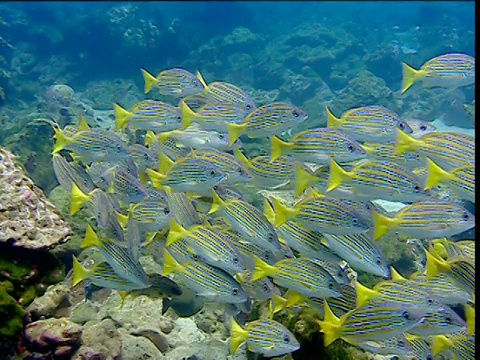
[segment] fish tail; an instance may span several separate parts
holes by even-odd
[[[270,302],[271,312],[270,310],[271,316],[272,318],[274,314],[282,310],[286,307],[287,301],[285,298],[276,294],[272,294],[272,298]]]
[[[267,198],[264,198],[264,214],[268,221],[272,224],[276,223],[275,222],[275,214],[274,210],[269,201]]]
[[[328,304],[327,300],[324,300],[324,320],[315,320],[320,326],[321,330],[324,335],[324,346],[327,347],[341,336],[341,320],[333,313]]]
[[[341,168],[335,160],[331,159],[330,166],[330,171],[328,183],[327,187],[326,192],[329,192],[335,189],[340,186],[345,178],[349,177],[350,173]]]
[[[371,300],[379,296],[381,294],[380,293],[363,285],[358,281],[356,282],[357,300],[356,298],[357,307],[361,307],[365,305]]]
[[[448,254],[444,245],[441,243],[437,241],[435,242],[431,242],[429,248],[429,250],[433,256],[437,255],[438,258],[445,259],[448,257]]]
[[[421,142],[421,140],[418,140],[412,137],[401,130],[397,129],[397,138],[395,146],[394,153],[396,155],[400,155],[409,150],[415,150]]]
[[[471,336],[475,333],[475,308],[467,304],[465,306],[465,315],[467,326],[467,333],[470,337]]]
[[[302,165],[298,164],[296,166],[295,180],[296,182],[296,196],[300,196],[309,186],[314,184],[318,182],[319,181],[318,177],[308,172]]]
[[[72,139],[64,134],[62,130],[58,127],[54,127],[54,137],[56,141],[53,150],[52,154],[56,154],[62,150],[67,146],[72,143]]]
[[[118,130],[126,128],[128,121],[133,117],[133,113],[129,111],[128,111],[119,105],[118,104],[114,104],[115,124],[115,130]]]
[[[271,145],[272,143],[272,151],[270,160],[271,164],[273,162],[282,156],[284,152],[284,150],[290,147],[291,143],[285,142],[280,139],[276,136],[272,136]]]
[[[448,269],[448,264],[443,260],[441,260],[437,258],[424,248],[426,256],[426,269],[427,279],[430,279],[434,277],[445,269]]]
[[[172,274],[175,270],[181,266],[169,252],[165,249],[164,250],[164,265],[162,275],[166,276],[167,275]]]
[[[146,70],[142,68],[141,70],[144,80],[145,84],[144,91],[145,94],[148,94],[158,82],[158,79]]]
[[[167,174],[174,164],[174,161],[166,155],[164,153],[160,153],[159,158],[160,163],[160,167],[159,172],[162,174]],[[191,155],[193,155],[192,152]]]
[[[172,218],[170,222],[170,230],[167,237],[166,244],[168,246],[169,246],[182,238],[188,236],[189,232],[179,224]]]
[[[408,280],[400,274],[393,266],[390,266],[390,270],[391,278],[393,281],[403,281]]]
[[[216,212],[222,207],[226,204],[225,203],[219,196],[215,190],[213,190],[213,194],[212,198],[213,200],[212,205],[209,211],[208,210],[208,214],[211,214]]]
[[[127,295],[128,297],[128,292],[126,291],[118,291],[119,297],[120,295],[121,301],[119,307],[119,309],[122,309],[124,305]]]
[[[160,142],[160,143],[164,143],[166,141],[171,138],[172,132],[170,131],[166,131],[161,133],[160,134],[158,138]]]
[[[81,264],[75,256],[73,256],[73,274],[72,287],[76,286],[78,283],[84,280],[90,275],[91,271],[82,266]]]
[[[100,239],[93,229],[88,223],[87,226],[85,236],[83,241],[81,244],[81,248],[93,247],[95,246],[99,247],[103,245]]]
[[[453,346],[453,342],[450,340],[444,335],[435,335],[437,336],[432,336],[432,342],[431,347],[433,356],[436,356],[443,352],[452,346]]]
[[[162,189],[163,188],[162,184],[166,177],[165,175],[155,171],[151,169],[147,169],[147,172],[151,181],[153,186],[158,189]]]
[[[231,147],[237,140],[246,130],[248,125],[247,123],[239,124],[227,123],[226,125],[228,130],[229,138],[229,146]]]
[[[334,116],[330,109],[326,105],[327,119],[327,126],[330,128],[336,128],[342,125],[342,121],[341,119]]]
[[[402,70],[403,74],[401,92],[402,94],[406,92],[421,76],[421,72],[417,70],[416,70],[407,64],[406,63],[402,63]]]
[[[72,216],[77,213],[80,209],[86,202],[90,200],[91,196],[88,194],[83,193],[75,183],[72,184],[71,193],[71,200],[70,215]]]
[[[231,325],[231,330],[230,328],[231,334],[230,347],[232,354],[236,354],[235,353],[240,345],[246,340],[248,336],[248,332],[244,329],[235,321],[233,317],[232,316]]]
[[[373,240],[377,241],[379,239],[383,236],[388,233],[394,228],[395,228],[397,224],[396,223],[395,218],[390,218],[379,213],[375,211],[372,211],[373,215],[374,231]]]
[[[298,212],[297,210],[289,208],[282,204],[278,199],[274,198],[272,198],[275,214],[275,226],[278,227],[286,223],[288,220],[293,218]]]
[[[254,254],[255,267],[252,276],[252,282],[263,278],[267,276],[272,275],[276,273],[276,268],[268,264],[260,259],[256,256]]]
[[[151,146],[151,144],[157,141],[158,141],[158,139],[154,132],[150,130],[147,132],[145,136],[145,145],[147,146]]]
[[[427,178],[425,188],[425,190],[430,189],[439,184],[443,182],[443,179],[449,179],[451,178],[451,174],[440,167],[434,162],[431,159],[427,158]]]
[[[252,167],[252,165],[251,163],[245,155],[240,151],[238,147],[235,147],[233,151],[236,158],[240,161],[245,165],[250,168]]]
[[[196,116],[196,114],[184,101],[180,101],[180,108],[182,115],[182,129],[184,129],[191,125]]]
[[[289,291],[288,294],[286,303],[286,307],[291,307],[301,303],[307,299],[307,297],[302,294],[299,293],[294,291]]]
[[[123,229],[126,229],[128,223],[129,217],[128,215],[124,215],[120,213],[116,212],[116,216],[119,223]]]

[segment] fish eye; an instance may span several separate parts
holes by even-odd
[[[252,108],[253,107],[249,104],[247,104],[246,107],[247,110],[251,110]]]
[[[403,340],[398,340],[398,345],[402,347],[405,345]]]
[[[405,127],[403,123],[399,123],[399,128],[403,130],[404,128]]]
[[[265,253],[264,257],[266,261],[267,260],[268,261],[270,257],[268,253]]]
[[[147,160],[148,160],[148,155],[146,152],[144,155],[144,159]]]
[[[330,281],[328,285],[329,289],[333,289],[334,288],[334,284],[331,282]]]
[[[238,295],[238,289],[237,288],[233,288],[232,290],[232,294],[235,296]]]
[[[269,242],[273,242],[274,238],[274,236],[271,232],[268,236],[268,240]]]
[[[121,152],[121,150],[122,150],[120,145],[118,143],[116,146],[116,150],[119,152]]]
[[[348,150],[351,151],[355,150],[354,149],[353,145],[351,144],[348,145]]]
[[[171,212],[170,211],[168,207],[165,207],[164,210],[164,214],[167,215]]]
[[[381,259],[377,259],[376,262],[377,265],[381,265],[382,263]]]
[[[338,277],[342,278],[343,276],[342,271],[339,271],[338,273]]]
[[[428,128],[424,125],[421,125],[420,128],[421,131],[424,131]]]
[[[197,80],[195,79],[193,79],[191,83],[194,85],[197,85]]]
[[[285,343],[289,343],[290,342],[290,338],[286,333],[283,337],[283,339]]]
[[[420,187],[417,185],[414,186],[414,191],[418,193],[419,191],[420,193]]]
[[[233,261],[235,264],[238,263],[239,259],[235,256],[233,259]]]
[[[211,177],[214,177],[216,174],[217,173],[213,170],[211,170],[210,173]]]
[[[354,225],[358,225],[358,219],[357,218],[353,218],[352,220],[352,224]]]
[[[224,135],[223,134],[219,134],[219,139],[224,139]]]
[[[430,298],[427,298],[427,302],[428,304],[432,304],[433,302],[434,301]]]
[[[411,319],[410,318],[410,316],[408,312],[406,311],[405,310],[402,314],[402,317],[407,320]]]
[[[469,220],[469,216],[467,212],[464,212],[462,217],[464,221],[465,219],[465,221]]]
[[[177,116],[177,120],[182,120],[182,118],[179,114],[179,116]]]
[[[243,170],[240,166],[237,171],[238,171],[239,174],[243,174],[244,171]]]
[[[445,320],[447,323],[451,323],[452,320],[451,317],[447,316],[445,319]]]
[[[294,117],[298,117],[299,115],[297,111],[295,110],[293,110],[292,114]]]
[[[420,160],[421,156],[420,158],[420,154],[417,153],[415,156],[417,160]]]
[[[269,289],[267,284],[265,283],[264,282],[263,287],[264,291],[268,291]]]
[[[193,254],[192,257],[195,261],[198,261],[199,258],[197,254]]]

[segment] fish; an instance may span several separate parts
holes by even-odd
[[[237,279],[249,296],[253,297],[256,301],[263,301],[271,299],[273,295],[280,293],[279,289],[267,278],[260,279],[252,282],[252,272],[248,270],[244,271],[244,272],[235,274],[235,278]]]
[[[471,164],[459,167],[449,171],[443,169],[430,159],[427,159],[427,171],[428,173],[424,189],[430,189],[439,184],[445,183],[448,186],[462,199],[475,203],[475,171],[474,164]]]
[[[161,132],[175,129],[181,126],[182,122],[182,116],[179,108],[170,104],[165,102],[148,99],[135,104],[129,112],[118,104],[114,104],[115,122],[115,130],[125,129],[128,126],[135,131],[138,130],[150,130],[156,132]]]
[[[451,334],[466,329],[467,323],[448,306],[445,305],[441,308],[427,312],[424,316],[425,322],[416,326],[409,330],[410,334],[424,337],[447,334]]]
[[[223,270],[216,268],[201,261],[188,261],[182,264],[178,263],[172,255],[165,248],[164,255],[164,262],[163,275],[168,275],[172,273],[179,277],[184,284],[196,292],[198,296],[201,296],[211,301],[222,303],[238,304],[247,302],[247,295],[241,286],[236,280]]]
[[[307,198],[296,204],[294,208],[289,208],[284,205],[276,198],[272,198],[275,212],[275,226],[278,227],[290,220],[298,222],[311,230],[323,233],[332,233],[340,235],[356,234],[366,232],[369,230],[368,220],[364,219],[358,212],[341,200],[325,196],[317,196],[315,197]]]
[[[344,183],[351,186],[355,192],[362,193],[364,200],[366,194],[370,195],[370,200],[381,199],[391,201],[410,202],[426,200],[431,196],[429,191],[423,189],[423,185],[416,175],[415,175],[408,169],[394,162],[386,160],[372,160],[363,162],[355,167],[350,171],[344,170],[333,158],[331,161],[329,178],[327,188],[327,193],[333,190]]]
[[[435,57],[424,63],[418,71],[407,64],[402,62],[403,77],[402,81],[401,94],[405,93],[415,82],[421,81],[424,87],[442,87],[452,89],[470,85],[475,82],[475,58],[466,54],[456,53],[450,53]]]
[[[264,319],[253,321],[248,323],[244,330],[232,317],[231,324],[231,332],[230,347],[232,354],[235,354],[238,348],[242,343],[246,342],[248,350],[261,354],[267,357],[277,356],[287,354],[295,351],[300,348],[300,344],[293,334],[285,327],[281,324],[273,320]]]
[[[439,273],[428,279],[426,274],[422,273],[419,273],[410,275],[410,280],[414,281],[425,289],[430,295],[434,299],[446,305],[454,305],[459,304],[464,305],[473,300],[472,297],[467,291],[461,289],[452,278],[451,274],[443,273]]]
[[[332,297],[337,297],[341,295],[340,285],[336,281],[333,276],[313,259],[303,258],[284,259],[279,261],[273,265],[269,265],[254,255],[255,263],[255,268],[251,279],[255,281],[268,276],[272,277],[274,283],[280,286],[285,287],[308,297],[319,297],[323,298]]]
[[[308,117],[307,113],[296,106],[283,102],[275,102],[263,105],[250,112],[243,123],[239,124],[231,123],[227,123],[227,127],[229,135],[230,145],[232,145],[242,134],[246,134],[250,138],[261,138],[280,134],[288,129],[305,121]]]
[[[182,114],[182,128],[186,129],[194,123],[196,123],[202,128],[209,131],[228,132],[227,124],[242,124],[247,115],[243,109],[234,103],[208,103],[204,105],[195,112],[184,102],[180,102],[180,107]],[[229,147],[236,143],[237,139],[229,140]]]
[[[419,201],[405,207],[399,211],[392,217],[373,211],[374,232],[373,239],[378,240],[383,236],[393,231],[397,231],[399,234],[421,239],[433,239],[441,237],[449,237],[461,233],[474,227],[475,225],[475,216],[463,207],[448,201],[432,200],[430,201]]]
[[[117,213],[117,217],[120,217],[120,222],[126,226],[126,222],[130,220],[134,221],[139,228],[140,231],[144,233],[152,233],[168,227],[172,216],[172,212],[169,206],[164,200],[152,198],[147,198],[142,201],[137,203],[131,203],[128,212],[128,216],[123,217]]]
[[[138,202],[143,200],[149,197],[149,193],[147,188],[138,178],[132,175],[121,167],[117,165],[114,170],[114,173],[112,181],[107,191],[114,196],[124,204],[128,204]]]
[[[433,359],[433,354],[432,350],[430,346],[430,341],[415,335],[409,334],[405,334],[405,337],[409,344],[409,347],[411,352],[410,357],[420,360],[426,360]]]
[[[413,132],[412,132],[411,136],[415,138],[420,138],[428,134],[437,130],[435,125],[429,121],[425,121],[416,119],[407,119],[405,120]]]
[[[356,343],[355,345],[360,348],[370,353],[384,355],[395,355],[401,358],[408,358],[408,357],[412,351],[412,349],[404,334],[401,334],[394,337],[388,339],[382,340],[371,340],[363,342]]]
[[[206,299],[200,296],[197,296],[196,292],[186,287],[181,287],[182,294],[178,295],[171,298],[163,297],[162,302],[162,315],[164,315],[169,308],[172,308],[176,314],[180,317],[190,317],[194,315],[203,309]]]
[[[327,271],[334,279],[339,285],[343,285],[348,284],[350,280],[347,273],[347,266],[343,266],[338,263],[334,262],[327,261],[313,257],[304,257],[310,259],[315,262]]]
[[[196,224],[200,224],[202,221],[195,205],[191,198],[187,194],[180,192],[174,192],[168,189],[166,189],[165,193],[168,207],[170,210],[173,217],[177,223],[186,228],[188,228]]]
[[[135,144],[130,146],[129,145],[129,150],[138,169],[138,172],[141,173],[145,172],[149,168],[157,168],[159,165],[159,158],[158,154],[152,151],[146,147],[140,144]]]
[[[169,68],[171,69],[166,69],[160,72],[156,77],[144,69],[141,69],[145,84],[144,93],[148,94],[153,88],[157,88],[161,95],[168,95],[174,97],[181,97],[198,94],[204,90],[204,87],[200,80],[193,74],[186,70],[181,68]]]
[[[432,354],[435,356],[442,354],[448,358],[451,358],[461,360],[471,360],[475,359],[475,336],[469,336],[463,333],[459,333],[452,336],[442,335],[438,335],[433,337],[432,346]]]
[[[214,164],[223,172],[228,176],[225,183],[228,184],[249,183],[253,181],[253,177],[250,172],[248,168],[233,155],[227,152],[211,149],[208,151],[200,151],[195,153],[198,158],[204,159]]]
[[[191,149],[190,147],[177,147],[176,143],[174,139],[168,139],[161,144],[153,131],[147,131],[145,138],[145,144],[155,155],[159,157],[161,153],[165,154],[168,157],[173,160],[177,160],[181,158],[186,157],[190,153]]]
[[[303,162],[310,162],[321,165],[329,164],[330,160],[334,159],[339,162],[350,162],[366,158],[367,154],[360,143],[353,139],[334,129],[328,128],[317,128],[298,133],[288,142],[283,141],[276,136],[272,136],[271,143],[271,161],[274,161],[284,154],[288,154],[297,160]]]
[[[66,190],[70,192],[72,187],[72,184],[75,183],[77,187],[85,193],[91,192],[95,187],[95,185],[90,177],[83,167],[76,163],[67,161],[63,156],[59,154],[52,155],[52,163],[55,175],[55,177],[60,185]]]
[[[354,270],[361,271],[387,279],[391,279],[391,272],[384,254],[382,250],[375,241],[372,240],[368,235],[364,234],[343,235],[325,234],[324,236],[330,250],[346,261]]]
[[[429,251],[433,254],[437,254],[442,258],[447,260],[453,257],[461,257],[470,258],[471,260],[475,260],[475,256],[474,252],[470,254],[468,251],[464,251],[464,246],[459,245],[467,245],[468,240],[459,243],[453,242],[444,238],[442,239],[434,239],[429,242]]]
[[[327,106],[326,108],[328,119],[328,127],[338,130],[358,141],[371,142],[380,142],[393,141],[396,139],[398,128],[406,133],[411,134],[413,131],[406,122],[399,117],[396,113],[384,107],[378,106],[363,106],[365,107],[354,108],[349,110],[342,114],[341,118],[336,118]]]
[[[397,163],[411,170],[425,166],[426,162],[426,157],[421,155],[418,151],[407,151],[401,154],[395,154],[396,141],[388,141],[390,142],[378,143],[363,143],[362,146],[367,153],[369,159],[385,160]]]
[[[441,167],[447,171],[465,165],[470,165],[474,163],[475,155],[475,140],[473,136],[466,134],[451,132],[442,132],[436,131],[426,135],[418,140],[399,130],[396,142],[395,154],[402,154],[406,151],[412,150],[416,150],[422,155],[429,158]]]

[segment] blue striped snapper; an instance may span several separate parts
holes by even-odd
[[[405,120],[409,126],[412,130],[412,132],[411,136],[415,137],[416,138],[421,138],[421,137],[437,130],[435,125],[429,121],[425,121],[416,119],[407,119]]]
[[[379,106],[365,106],[351,109],[342,114],[341,118],[336,118],[327,106],[326,108],[328,119],[328,127],[336,129],[358,141],[375,142],[379,142],[392,141],[396,139],[398,129],[402,130],[410,134],[413,132],[412,130],[404,120],[400,119],[398,115],[389,109]]]
[[[230,347],[232,354],[235,354],[239,346],[244,342],[246,342],[248,350],[261,354],[267,357],[277,356],[287,354],[297,350],[301,347],[299,343],[291,332],[281,324],[272,320],[262,319],[254,321],[248,323],[244,330],[232,317]]]
[[[68,162],[63,156],[55,153],[52,157],[52,163],[56,179],[61,186],[66,190],[70,192],[73,184],[77,185],[83,192],[87,193],[91,191],[95,188],[95,185],[90,177],[83,167],[78,164],[74,162]]]
[[[128,220],[134,221],[142,232],[146,233],[149,232],[151,233],[159,231],[167,227],[172,216],[172,213],[169,206],[166,204],[165,200],[152,198],[147,198],[140,202],[130,204],[129,208],[128,215],[124,216],[120,214],[116,214],[121,224],[126,227]]]
[[[388,141],[390,142],[378,143],[365,143],[361,145],[367,153],[370,159],[381,160],[385,160],[397,163],[411,170],[421,167],[425,166],[426,161],[425,157],[420,155],[419,151],[407,151],[401,154],[395,154],[396,141]]]
[[[475,226],[475,217],[468,211],[457,204],[446,201],[420,201],[407,206],[400,210],[392,218],[373,211],[374,231],[374,240],[378,240],[383,236],[393,231],[397,231],[399,234],[421,239],[432,239],[442,237],[449,237],[467,230]]]
[[[271,161],[275,161],[281,156],[285,154],[289,154],[297,160],[311,162],[318,164],[328,164],[331,158],[339,162],[348,162],[362,159],[366,157],[366,152],[359,143],[355,140],[334,129],[328,128],[318,128],[301,132],[297,134],[288,142],[283,141],[273,135],[271,142],[272,142]]]
[[[433,359],[433,353],[430,344],[430,340],[425,339],[415,335],[409,334],[405,334],[405,337],[408,342],[411,352],[410,357],[413,359],[422,360],[426,360]]]
[[[405,63],[402,62],[403,76],[401,92],[404,93],[417,81],[421,81],[424,87],[441,87],[453,89],[475,83],[475,58],[465,54],[457,53],[450,53],[435,57],[424,63],[418,71]]]
[[[118,165],[116,165],[113,171],[113,178],[111,183],[107,191],[114,196],[124,204],[128,204],[138,202],[143,200],[149,196],[149,192],[145,185],[136,177],[131,174]]]
[[[461,360],[475,360],[475,336],[469,336],[461,332],[453,335],[438,335],[433,337],[432,346],[432,354],[435,356],[442,354],[448,358],[451,358]]]
[[[162,153],[171,159],[176,160],[187,156],[191,149],[190,147],[177,147],[176,143],[174,139],[168,139],[161,144],[153,131],[147,131],[145,138],[145,144],[155,155],[159,157]]]
[[[135,144],[130,146],[129,145],[129,150],[137,167],[140,174],[144,172],[149,168],[157,168],[159,165],[159,158],[158,154],[144,146],[140,144]]]
[[[412,352],[412,348],[403,333],[394,337],[388,339],[382,340],[370,340],[363,342],[356,343],[355,345],[360,348],[368,352],[376,354],[385,355],[395,355],[401,358],[409,358],[409,356]]]
[[[448,259],[454,257],[463,257],[471,259],[472,261],[475,260],[475,253],[473,252],[465,251],[465,247],[471,246],[469,245],[474,243],[474,241],[464,240],[466,241],[455,242],[445,238],[441,239],[434,239],[429,242],[429,251],[433,254],[438,254],[442,259]]]
[[[227,152],[211,149],[207,151],[203,151],[195,152],[195,156],[199,158],[204,159],[217,166],[223,172],[228,176],[225,182],[230,184],[247,183],[251,182],[253,178],[249,170],[245,167],[243,163],[238,160],[235,156]]]
[[[127,127],[131,128],[134,130],[149,130],[157,132],[172,130],[181,126],[182,120],[180,109],[177,107],[165,102],[148,99],[135,104],[129,111],[117,104],[114,104],[115,120],[115,130],[123,129]]]
[[[141,69],[145,84],[144,93],[147,94],[154,88],[158,89],[159,93],[163,95],[167,95],[175,97],[181,97],[200,93],[204,88],[204,87],[200,80],[193,74],[182,68],[169,68],[171,69],[166,69],[160,72],[156,77],[144,69]]]
[[[227,124],[230,140],[230,144],[233,144],[242,134],[246,134],[249,138],[262,138],[279,134],[300,123],[306,120],[308,116],[304,111],[297,107],[288,103],[280,102],[275,102],[258,107],[250,112],[243,123],[239,124],[229,123]]]
[[[201,220],[198,212],[194,203],[190,197],[186,194],[181,192],[174,192],[168,189],[165,191],[167,203],[173,217],[177,223],[186,228],[188,228],[196,224],[200,224]]]
[[[276,294],[280,294],[279,289],[267,278],[260,279],[252,282],[252,272],[248,270],[244,271],[244,272],[236,274],[235,277],[239,282],[247,293],[251,297],[258,301],[264,301],[269,299]]]
[[[204,297],[211,301],[222,303],[239,304],[247,302],[247,295],[241,286],[236,280],[223,270],[216,268],[201,261],[188,261],[182,264],[178,263],[172,255],[166,249],[164,252],[164,262],[163,275],[167,275],[173,273],[180,278],[185,285],[196,292],[198,296]]]
[[[197,123],[203,129],[211,131],[218,131],[224,133],[228,132],[227,124],[242,124],[244,121],[247,115],[243,109],[234,103],[208,103],[204,105],[195,112],[184,102],[180,102],[180,107],[182,114],[182,128],[185,129],[192,125],[193,123]],[[237,139],[229,139],[229,147],[236,143]]]

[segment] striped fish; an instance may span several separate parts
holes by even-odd
[[[204,159],[211,163],[216,165],[221,171],[227,175],[227,180],[224,182],[233,185],[240,183],[251,182],[253,178],[249,171],[243,163],[238,160],[235,156],[229,153],[210,149],[210,151],[195,152],[198,158]]]
[[[377,212],[373,212],[374,230],[374,240],[377,240],[392,231],[396,231],[400,234],[409,236],[420,239],[433,239],[443,237],[449,237],[470,229],[475,226],[475,217],[469,211],[454,203],[446,201],[420,201],[407,206],[402,209],[392,217],[388,217]]]
[[[425,200],[430,196],[430,191],[423,189],[423,185],[419,179],[408,169],[394,162],[383,160],[372,160],[363,162],[355,167],[350,171],[346,171],[333,160],[331,160],[329,180],[327,187],[327,192],[333,190],[342,184],[346,184],[351,186],[355,192],[362,193],[362,199],[365,199],[365,195],[370,195],[370,200],[381,199],[390,201],[409,202]]]
[[[233,144],[242,134],[246,134],[249,138],[262,138],[279,134],[300,123],[306,120],[308,116],[303,110],[293,105],[282,102],[275,102],[258,107],[247,116],[242,124],[227,123],[227,127],[230,138],[230,144]]]
[[[188,106],[185,102],[181,102],[180,107],[182,114],[182,125],[183,129],[188,128],[193,123],[198,123],[202,129],[213,131],[218,131],[223,133],[228,131],[227,124],[242,124],[247,115],[244,110],[244,109],[238,106],[234,103],[207,103],[195,112],[191,109]],[[229,145],[231,146],[235,143],[237,139],[229,141]]]
[[[468,241],[464,241],[460,244],[446,239],[437,239],[435,240],[431,240],[429,244],[429,251],[433,254],[437,254],[444,259],[448,259],[454,257],[461,257],[470,258],[471,260],[475,260],[475,253],[465,252],[463,247],[461,245],[465,246]]]
[[[421,66],[420,70],[416,70],[403,62],[403,68],[402,93],[406,92],[416,81],[421,81],[424,87],[443,87],[451,89],[469,85],[475,83],[475,58],[465,54],[457,53],[449,53],[431,59]]]
[[[181,148],[176,146],[176,143],[174,139],[168,139],[162,143],[159,142],[157,137],[153,131],[147,131],[145,138],[145,144],[157,157],[162,153],[169,157],[170,159],[177,160],[184,157],[188,155],[192,148],[187,147],[187,148],[183,147]]]
[[[252,281],[252,273],[248,270],[241,274],[237,274],[235,277],[240,283],[249,296],[253,298],[258,301],[262,301],[269,300],[275,294],[280,293],[279,289],[267,278],[260,279],[256,281]]]
[[[83,167],[78,164],[74,162],[69,162],[62,156],[58,154],[54,154],[52,157],[52,162],[55,176],[59,184],[66,190],[70,192],[73,184],[75,184],[82,192],[87,193],[91,192],[95,187],[95,185],[88,174]]]
[[[177,223],[186,228],[188,228],[196,224],[200,224],[201,220],[198,212],[194,204],[187,194],[179,192],[173,192],[167,189],[165,192],[168,206],[171,212],[173,217]]]
[[[433,160],[427,159],[427,169],[428,173],[425,188],[429,189],[439,184],[444,183],[449,187],[461,198],[475,203],[475,168],[473,163],[468,165],[462,166],[449,171],[443,169],[432,161]]]
[[[420,360],[428,360],[433,359],[433,354],[432,350],[430,346],[430,341],[411,334],[405,334],[405,337],[409,343],[409,347],[411,350],[410,358]]]
[[[432,132],[436,131],[436,127],[430,122],[421,120],[413,119],[409,119],[405,120],[409,126],[412,130],[413,131],[411,135],[416,138],[419,138]]]
[[[329,273],[339,285],[344,285],[349,283],[350,281],[348,274],[346,270],[347,267],[342,266],[338,263],[331,262],[320,259],[313,257],[304,257],[308,258],[316,263],[329,272]]]
[[[158,154],[152,151],[146,147],[140,144],[136,144],[129,146],[129,150],[137,167],[139,172],[145,172],[147,168],[157,168],[159,164],[159,159]]]
[[[167,95],[175,97],[182,97],[199,93],[204,90],[204,87],[200,80],[193,74],[181,68],[172,68],[161,71],[156,77],[144,69],[141,69],[145,84],[144,93],[148,94],[153,88],[157,88],[161,95]]]
[[[113,179],[107,191],[114,196],[123,203],[128,204],[138,202],[143,200],[149,196],[149,192],[143,183],[137,178],[125,170],[121,167],[117,165],[114,171]]]
[[[135,131],[136,130],[149,130],[159,132],[172,130],[181,126],[182,120],[182,116],[179,108],[170,104],[165,102],[148,99],[135,104],[129,111],[117,104],[114,105],[115,121],[115,130],[123,129],[128,126]]]
[[[442,354],[442,356],[448,358],[452,358],[460,360],[475,360],[475,336],[467,336],[465,333],[461,332],[456,334],[440,335],[433,337],[432,346],[432,354],[435,356]]]
[[[457,313],[447,306],[445,305],[441,308],[428,311],[424,316],[425,322],[417,325],[409,330],[409,334],[425,337],[437,335],[450,334],[466,329],[467,324]]]
[[[379,160],[385,160],[397,163],[409,169],[413,170],[413,169],[425,166],[426,158],[421,156],[419,152],[415,151],[407,151],[401,154],[395,154],[395,148],[396,144],[395,141],[393,141],[382,143],[365,143],[361,145],[367,153],[369,158]]]
[[[324,234],[329,249],[345,260],[351,267],[357,271],[363,271],[378,276],[389,279],[391,276],[390,269],[384,255],[382,250],[377,243],[370,239],[370,237],[365,234],[342,235]]]
[[[451,305],[460,304],[464,305],[471,301],[472,299],[471,295],[467,292],[459,288],[455,281],[453,280],[451,275],[446,273],[440,273],[429,279],[427,279],[427,275],[423,273],[417,273],[411,275],[410,279],[415,282],[431,295],[431,297],[440,302],[447,305]]]
[[[271,161],[274,161],[284,154],[288,154],[300,161],[305,161],[320,164],[328,164],[332,158],[339,162],[348,162],[366,158],[366,152],[359,143],[355,140],[334,129],[328,128],[318,128],[301,132],[297,134],[288,142],[283,141],[274,135],[272,138],[272,144]]]
[[[170,230],[167,239],[167,247],[182,238],[202,260],[211,265],[229,272],[240,272],[245,269],[245,265],[243,264],[241,255],[234,245],[225,237],[220,233],[214,231],[208,227],[200,225],[195,225],[187,230],[180,225],[173,219],[170,224]]]
[[[423,156],[427,157],[434,161],[439,166],[448,171],[461,166],[470,165],[474,163],[475,155],[475,140],[473,136],[466,134],[451,132],[440,132],[436,131],[426,135],[420,139],[416,139],[403,132],[399,131],[396,143],[395,154],[401,154],[409,150],[414,150],[418,152]]]
[[[84,240],[81,245],[82,248],[96,246],[101,252],[105,259],[118,275],[128,280],[133,283],[141,286],[148,287],[148,277],[139,262],[133,260],[124,248],[115,243],[114,241],[108,240],[101,241],[89,224],[87,228]]]
[[[371,340],[354,344],[358,347],[370,353],[384,355],[395,355],[401,358],[407,359],[412,352],[412,348],[403,333],[394,337],[388,339],[382,340]]]
[[[304,258],[297,258],[280,260],[272,266],[259,259],[258,257],[254,256],[255,260],[255,267],[252,278],[253,281],[263,278],[267,276],[272,277],[275,284],[292,290],[308,297],[319,297],[323,298],[330,297],[337,297],[341,295],[340,285],[335,280],[329,272],[312,259]]]
[[[279,356],[293,352],[300,348],[300,344],[289,330],[281,324],[275,321],[266,319],[262,319],[250,322],[247,325],[245,330],[232,318],[230,347],[232,354],[235,354],[239,346],[244,342],[246,342],[248,350],[252,352],[261,354],[267,357]]]
[[[336,118],[332,113],[328,107],[326,107],[328,118],[328,127],[336,129],[358,141],[375,142],[381,142],[392,141],[396,139],[398,129],[410,134],[412,133],[412,130],[404,120],[400,119],[398,115],[389,109],[379,106],[365,106],[351,109],[342,114],[341,118]]]
[[[149,232],[153,233],[165,228],[169,225],[170,219],[172,215],[172,212],[164,200],[152,198],[148,198],[136,204],[131,204],[129,208],[128,217],[122,219],[125,225],[127,219],[135,221],[140,231],[145,233]]]
[[[215,191],[213,191],[213,202],[209,214],[213,213],[218,211],[228,222],[232,227],[243,235],[245,239],[273,252],[275,255],[281,252],[281,246],[274,228],[266,218],[259,210],[249,203],[241,200],[231,199],[225,201],[221,199]]]
[[[277,228],[290,220],[296,221],[313,231],[324,233],[331,233],[341,235],[353,234],[367,232],[369,229],[368,221],[349,205],[347,205],[345,201],[325,196],[318,196],[316,197],[307,198],[296,204],[294,208],[288,208],[275,198],[273,198],[273,202],[275,211],[275,224]]]
[[[232,277],[224,271],[207,264],[200,261],[188,261],[182,264],[178,263],[166,249],[164,252],[164,262],[163,275],[167,275],[173,273],[180,278],[185,285],[196,292],[198,296],[204,297],[211,301],[220,303],[241,304],[247,302],[247,295],[239,283]]]

